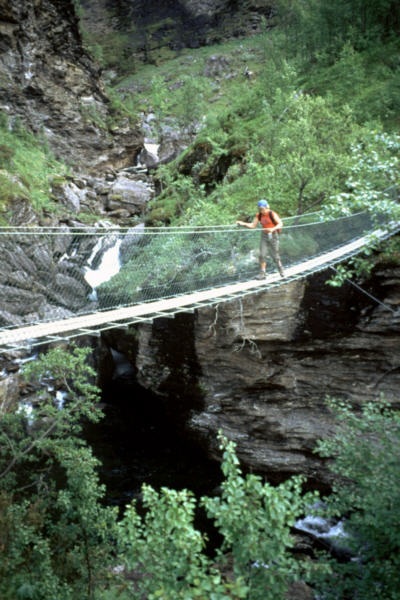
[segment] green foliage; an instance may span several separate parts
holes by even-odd
[[[395,134],[388,134],[376,131],[372,131],[353,147],[352,158],[353,162],[346,185],[348,191],[340,193],[330,198],[325,204],[323,212],[327,218],[341,215],[349,215],[357,211],[369,210],[373,218],[373,227],[377,229],[383,226],[389,230],[397,225],[400,219],[400,207],[398,201],[398,190],[400,175],[400,137]],[[333,285],[340,285],[344,278],[349,277],[353,274],[364,276],[373,268],[373,251],[382,248],[382,243],[376,236],[371,235],[363,253],[351,259],[348,266],[341,266],[339,275],[330,280]]]
[[[120,77],[127,73],[134,71],[135,65],[129,50],[129,34],[118,31],[103,31],[100,33],[84,30],[81,26],[84,44],[94,59],[105,69],[115,69],[118,73]]]
[[[0,222],[5,225],[7,224],[7,216],[11,203],[19,199],[23,199],[28,200],[29,196],[29,193],[25,186],[14,176],[4,170],[5,171],[0,171]]]
[[[209,516],[213,518],[218,529],[224,540],[219,553],[219,559],[222,563],[226,559],[227,553],[231,553],[233,560],[233,571],[236,578],[243,579],[248,587],[248,597],[254,600],[276,600],[283,597],[290,579],[298,579],[300,572],[300,564],[295,562],[289,551],[292,545],[290,530],[296,519],[305,509],[308,503],[312,501],[313,494],[301,495],[302,477],[295,477],[276,487],[263,483],[261,478],[252,474],[243,476],[234,451],[235,445],[224,438],[220,436],[223,457],[222,468],[225,478],[221,486],[221,496],[202,500]]]
[[[1,144],[0,147],[0,166],[1,168],[5,167],[9,167],[10,164],[13,157],[15,153],[14,149],[10,146],[5,144]]]
[[[196,123],[203,115],[206,110],[206,106],[204,101],[204,97],[208,90],[209,83],[204,77],[200,79],[188,78],[183,79],[183,85],[178,89],[174,99],[174,103],[176,107],[176,114],[179,125],[184,128],[188,127]]]
[[[27,381],[41,385],[37,397],[30,409],[22,404],[19,410],[0,415],[0,594],[3,599],[26,598],[37,600],[79,600],[94,598],[97,589],[106,582],[105,562],[111,560],[112,544],[115,533],[116,511],[100,506],[104,491],[99,484],[96,470],[98,463],[81,438],[82,421],[86,419],[96,422],[101,414],[95,404],[98,400],[99,391],[90,381],[95,374],[86,361],[89,349],[73,348],[71,352],[56,348],[25,366],[24,375]],[[57,406],[53,385],[67,393],[63,407]]]
[[[264,196],[281,215],[300,214],[322,203],[329,194],[342,189],[349,174],[352,161],[351,149],[357,133],[348,109],[333,110],[328,101],[320,97],[313,98],[300,92],[295,93],[296,74],[292,67],[281,61],[270,62],[256,82],[242,93],[243,84],[238,82],[230,106],[216,118],[212,115],[208,118],[193,147],[178,160],[176,165],[164,168],[170,175],[165,177],[166,189],[153,203],[161,217],[165,205],[173,198],[181,198],[182,218],[175,212],[175,223],[189,222],[196,224],[230,222],[241,216],[253,214],[255,201]],[[174,184],[178,171],[184,172],[193,179],[194,187],[190,196],[186,198]],[[196,153],[202,145],[210,147],[207,155],[196,160]],[[208,192],[207,202],[204,202],[204,189]],[[221,181],[221,171],[226,174]],[[191,153],[191,165],[187,158]]]
[[[262,195],[283,216],[302,213],[331,203],[332,197],[344,191],[353,168],[355,154],[367,156],[370,151],[365,143],[366,132],[373,126],[377,130],[380,121],[395,124],[398,117],[399,85],[398,41],[390,36],[390,15],[395,18],[392,30],[396,29],[397,9],[382,1],[378,6],[347,0],[341,0],[339,9],[324,1],[300,2],[283,0],[277,3],[277,24],[286,28],[296,51],[294,57],[281,42],[281,33],[268,31],[254,37],[213,48],[207,48],[185,54],[156,68],[146,69],[125,84],[137,88],[144,111],[154,109],[157,135],[167,121],[183,127],[190,121],[205,117],[192,147],[172,165],[167,166],[163,191],[152,203],[151,222],[204,224],[229,222],[253,214],[255,201]],[[204,78],[205,62],[212,52],[224,57],[229,64],[227,76]],[[195,155],[200,144],[210,144],[210,152],[188,166],[187,153]],[[186,189],[172,183],[183,174],[185,178]],[[253,70],[252,79],[246,79],[243,74],[245,66]],[[387,24],[380,29],[380,18]],[[193,185],[188,195],[189,179]],[[182,111],[188,112],[182,120]]]
[[[136,594],[144,594],[151,600],[158,598],[165,600],[197,598],[207,599],[212,591],[216,600],[226,597],[221,576],[204,553],[204,536],[194,528],[194,516],[196,501],[192,494],[185,490],[179,492],[164,488],[158,493],[149,486],[143,486],[143,500],[146,513],[143,519],[138,516],[134,503],[128,507],[121,525],[120,535],[123,540],[123,551],[125,563],[129,569],[137,573]],[[233,598],[239,598],[244,596],[234,594]]]
[[[112,87],[106,87],[107,94],[110,101],[110,112],[112,116],[112,121],[107,123],[108,127],[112,129],[113,127],[118,125],[123,119],[128,119],[131,125],[137,124],[138,117],[136,104],[133,98],[129,98],[124,102]]]
[[[348,403],[330,400],[328,405],[337,417],[337,429],[333,438],[319,442],[317,450],[322,457],[333,457],[332,468],[336,476],[332,495],[326,498],[329,515],[348,515],[343,526],[349,536],[346,540],[356,559],[343,564],[329,560],[331,572],[322,585],[323,597],[329,600],[337,600],[348,597],[363,600],[393,600],[398,597],[400,565],[399,545],[400,541],[400,465],[398,459],[400,448],[400,415],[382,398],[362,406],[362,413],[354,411]]]
[[[324,198],[342,185],[350,166],[350,147],[354,134],[349,111],[345,108],[339,112],[334,112],[322,98],[305,97],[300,96],[293,103],[289,110],[289,115],[285,117],[274,140],[274,145],[270,154],[275,176],[272,185],[272,198],[280,194],[293,200],[288,207],[291,213],[301,214],[308,211],[314,206],[321,203]]]
[[[154,225],[165,223],[173,222],[181,216],[184,217],[189,206],[202,200],[205,196],[204,187],[195,185],[193,179],[187,176],[173,173],[172,169],[167,166],[160,166],[157,172],[157,177],[161,192],[155,201],[151,202],[150,209],[148,216],[148,221]]]
[[[294,56],[299,64],[304,88],[319,94],[330,94],[336,106],[340,106],[344,103],[349,105],[359,123],[383,121],[392,127],[398,127],[399,89],[400,74],[398,60],[399,45],[398,36],[400,25],[400,10],[397,3],[390,0],[382,0],[378,2],[359,0],[342,0],[332,3],[327,0],[313,0],[307,3],[290,0],[278,0],[279,28],[285,38],[282,49]]]
[[[0,206],[0,214],[6,221],[10,205],[17,199],[24,199],[30,201],[34,210],[40,213],[44,210],[56,211],[56,207],[50,198],[50,177],[55,174],[64,174],[67,170],[66,166],[55,160],[45,141],[36,137],[25,128],[20,121],[16,120],[11,130],[5,116],[0,122],[0,135],[2,142],[0,150]]]
[[[162,132],[163,128],[166,124],[178,126],[184,129],[193,127],[197,121],[201,118],[206,109],[205,100],[208,94],[209,84],[208,80],[203,77],[194,78],[186,76],[181,77],[177,82],[174,90],[161,75],[157,74],[151,78],[149,83],[146,87],[146,107],[147,111],[153,111],[155,115],[154,124],[154,134],[160,136]]]
[[[318,244],[314,238],[306,233],[296,232],[295,236],[290,233],[287,233],[281,237],[280,244],[280,254],[285,263],[286,256],[290,263],[299,258],[299,259],[305,256],[312,256],[318,253]]]
[[[281,18],[282,27],[286,34],[286,40],[293,50],[300,53],[307,59],[313,58],[316,54],[325,51],[332,59],[346,41],[359,50],[364,48],[374,42],[387,39],[397,34],[400,26],[400,9],[397,3],[390,0],[338,0],[334,3],[324,0],[312,0],[300,3],[295,0],[278,0],[277,8]]]
[[[332,102],[335,106],[340,106],[344,103],[348,104],[354,116],[358,123],[376,123],[383,122],[395,127],[398,125],[400,72],[398,62],[395,58],[399,51],[397,42],[391,42],[384,45],[375,45],[368,49],[358,53],[347,41],[333,64],[326,64],[322,60],[304,75],[304,85],[318,93],[324,95],[329,94]]]
[[[354,132],[349,113],[345,108],[339,112],[333,111],[322,98],[313,98],[300,94],[286,97],[285,102],[281,96],[277,97],[280,113],[275,120],[271,120],[269,110],[279,113],[275,106],[265,108],[265,119],[260,123],[259,119],[248,122],[248,135],[253,141],[248,147],[245,157],[241,159],[241,166],[234,177],[231,169],[228,179],[210,195],[210,199],[218,203],[220,211],[230,215],[230,221],[239,215],[253,215],[256,201],[264,196],[281,215],[302,214],[321,204],[332,190],[340,190],[350,173],[351,157],[351,144],[354,139]],[[250,126],[256,129],[250,131]]]
[[[215,559],[208,558],[204,551],[205,538],[194,526],[196,500],[190,492],[184,491],[178,492],[163,488],[159,493],[148,486],[143,486],[143,498],[146,511],[144,517],[140,517],[133,503],[128,507],[120,527],[120,537],[126,567],[137,576],[134,586],[137,597],[143,594],[150,599],[181,600],[198,598],[202,600],[232,600],[243,598],[269,600],[281,600],[290,580],[296,580],[304,571],[289,553],[292,543],[290,529],[297,517],[311,500],[311,495],[301,496],[301,478],[295,478],[275,488],[253,475],[243,476],[239,467],[234,444],[220,435],[221,448],[223,452],[222,470],[225,477],[220,498],[202,497],[201,502],[224,539]]]

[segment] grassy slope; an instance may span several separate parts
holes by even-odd
[[[47,211],[53,214],[57,212],[57,205],[51,198],[51,179],[55,177],[64,177],[67,170],[66,166],[55,159],[43,140],[38,139],[20,124],[14,125],[14,129],[10,130],[7,119],[3,118],[0,125],[0,225],[8,225],[10,216],[10,210],[13,203],[23,201],[30,203],[35,212],[40,215]]]
[[[356,52],[346,44],[334,62],[326,56],[306,64],[296,56],[287,61],[285,44],[276,31],[208,47],[186,50],[157,65],[131,65],[135,72],[122,79],[110,92],[114,103],[120,108],[122,103],[130,113],[155,111],[154,134],[167,124],[183,129],[190,129],[192,120],[203,124],[191,147],[174,163],[158,170],[163,193],[154,200],[149,219],[153,223],[184,222],[203,223],[222,223],[254,213],[254,200],[265,195],[284,216],[296,213],[302,201],[304,210],[322,203],[329,197],[323,185],[333,194],[344,189],[350,166],[350,144],[369,130],[379,128],[394,131],[398,128],[400,111],[400,43],[395,39],[384,44],[376,42],[362,52]],[[65,173],[65,166],[55,162],[40,142],[20,130],[11,133],[4,121],[1,126],[2,146],[0,150],[0,216],[6,223],[9,204],[17,198],[28,198],[37,211],[54,210],[50,197],[49,177]],[[319,171],[311,166],[316,157],[308,156],[309,163],[295,152],[305,141],[302,131],[295,128],[302,123],[311,126],[307,149],[314,147],[316,155],[326,161]],[[206,77],[205,72],[212,56],[222,57],[227,64],[222,71]],[[292,102],[294,91],[305,91],[304,97],[321,100],[320,105],[304,102]],[[307,169],[313,174],[301,198],[299,172],[307,174]],[[316,131],[323,132],[317,121],[326,123],[326,132],[318,136]],[[243,75],[246,68],[254,73],[250,80]],[[326,141],[332,146],[329,154]],[[130,70],[125,62],[123,71]]]
[[[347,44],[335,61],[321,59],[313,64],[305,64],[296,56],[287,61],[282,40],[275,32],[196,50],[184,51],[178,56],[159,65],[146,65],[138,72],[122,80],[116,88],[128,104],[135,104],[138,111],[155,113],[155,135],[165,122],[187,126],[191,118],[204,123],[191,148],[173,164],[160,171],[164,191],[154,202],[150,217],[152,223],[191,221],[197,223],[233,221],[239,214],[252,214],[255,200],[261,196],[267,197],[285,215],[323,204],[330,195],[343,191],[351,166],[351,145],[372,129],[395,130],[399,123],[400,89],[399,46],[397,40],[384,44],[377,42],[362,52],[356,52]],[[225,58],[227,66],[221,73],[206,77],[205,72],[208,58],[215,55]],[[297,147],[303,143],[309,151],[314,145],[315,157],[295,156]],[[292,103],[293,94],[300,89],[304,92],[301,102]],[[245,67],[255,73],[250,80],[244,77]],[[308,179],[306,188],[302,189],[302,180]],[[297,130],[304,121],[304,133]]]

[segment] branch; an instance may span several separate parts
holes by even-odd
[[[13,458],[8,465],[0,475],[0,479],[6,476],[10,471],[19,459],[23,458],[25,456],[41,441],[50,434],[57,424],[55,419],[52,424],[37,438],[30,443],[28,447],[24,450],[18,456],[14,454]]]

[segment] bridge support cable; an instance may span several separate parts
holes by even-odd
[[[347,282],[357,289],[359,291],[370,298],[371,299],[376,303],[380,305],[390,312],[394,315],[398,315],[398,310],[393,309],[389,306],[374,296],[366,290],[364,289],[359,285],[350,279],[351,278],[346,277],[345,280]],[[338,270],[332,265],[329,267],[336,273],[338,273]]]
[[[315,214],[288,219],[279,238],[281,259],[285,270],[285,278],[281,280],[271,260],[266,280],[257,281],[260,231],[244,229],[233,226],[222,227],[116,228],[0,228],[0,255],[3,259],[0,275],[0,350],[40,345],[46,342],[97,333],[108,329],[146,322],[162,317],[169,318],[180,312],[187,312],[261,291],[324,269],[361,251],[373,230],[376,238],[383,239],[398,229],[393,225],[387,229],[377,229],[375,223],[376,215],[358,214],[329,221],[320,221]],[[13,311],[17,303],[20,313],[14,317]]]

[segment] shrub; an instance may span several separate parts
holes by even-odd
[[[135,591],[138,598],[142,593],[150,599],[181,600],[196,598],[200,600],[236,600],[242,598],[266,600],[282,600],[290,580],[297,580],[304,571],[301,564],[289,554],[292,543],[290,528],[314,495],[301,495],[301,476],[275,487],[262,482],[261,478],[254,475],[243,476],[235,452],[235,445],[220,434],[220,446],[223,451],[222,470],[225,477],[221,487],[221,497],[203,497],[200,502],[214,522],[223,539],[215,558],[209,558],[205,552],[205,536],[194,528],[196,501],[192,494],[185,490],[178,492],[164,488],[158,493],[149,486],[142,487],[146,514],[141,518],[132,503],[128,508],[120,527],[121,547],[127,569],[136,574]]]
[[[104,490],[99,484],[96,469],[99,464],[81,438],[82,420],[87,419],[97,421],[101,414],[94,404],[98,399],[98,389],[89,382],[95,372],[85,363],[89,349],[73,349],[69,352],[57,347],[25,366],[25,378],[39,386],[38,397],[30,410],[4,411],[0,420],[0,595],[5,600],[23,599],[42,600],[74,600],[93,599],[107,577],[105,566],[111,559],[112,545],[115,533],[116,511],[101,506]],[[55,392],[49,393],[50,385],[56,383],[67,395],[62,409],[55,403]]]
[[[320,442],[316,450],[321,456],[333,458],[332,469],[335,474],[333,494],[326,498],[328,515],[347,516],[344,525],[345,531],[349,536],[346,541],[353,553],[354,560],[342,564],[332,559],[328,561],[330,572],[320,584],[324,597],[328,600],[341,600],[347,597],[362,600],[393,600],[398,597],[400,586],[400,464],[398,459],[400,450],[400,415],[382,398],[362,406],[362,413],[353,410],[349,403],[331,400],[327,403],[336,416],[338,426],[333,438]]]

